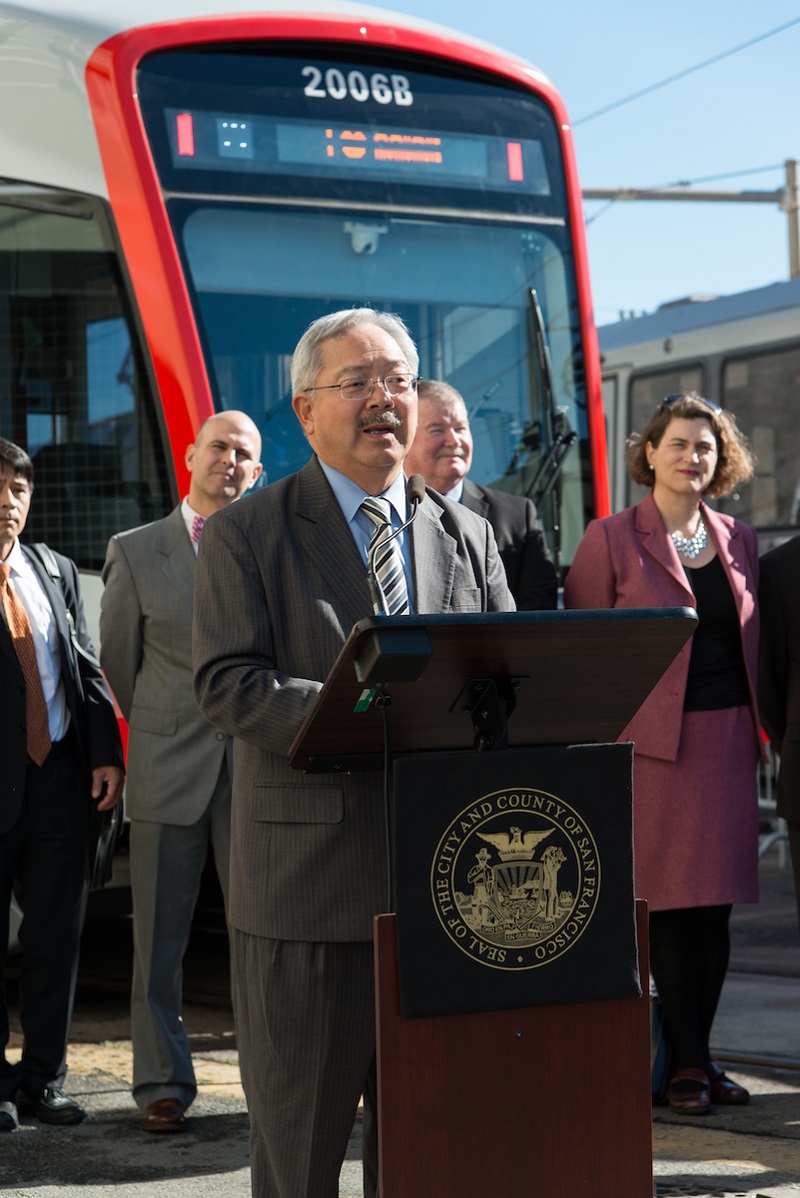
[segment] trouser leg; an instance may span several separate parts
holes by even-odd
[[[787,824],[795,887],[795,893],[798,909],[798,920],[800,923],[800,823],[787,822]]]
[[[134,950],[131,1013],[133,1056],[133,1096],[142,1110],[155,1101],[169,1097],[178,1099],[188,1108],[197,1093],[189,1042],[181,1017],[183,964],[208,846],[207,822],[205,818],[188,827],[132,820],[130,839]]]
[[[238,990],[238,1026],[240,1063],[250,1113],[252,1189],[254,1198],[337,1198],[339,1178],[359,1101],[374,1067],[375,1048],[373,947],[369,942],[324,944],[275,941],[232,930],[234,965]],[[370,1171],[374,1172],[374,1152],[370,1150]]]
[[[85,779],[77,761],[67,752],[48,759],[42,767],[29,766],[28,771],[18,872],[18,895],[23,914],[19,937],[22,953],[19,972],[19,1005],[24,1049],[19,1067],[19,1088],[35,1096],[47,1085],[62,1086],[66,1073],[66,1053],[77,978],[80,944],[88,891],[88,796]]]
[[[5,980],[5,964],[8,947],[8,914],[10,910],[14,879],[22,847],[21,827],[16,826],[0,835],[0,1046],[2,1050],[0,1061],[0,1101],[13,1101],[19,1086],[19,1068],[17,1063],[8,1062],[6,1051],[10,1036],[10,1025]]]
[[[133,1094],[141,1110],[154,1101],[173,1096],[189,1107],[197,1092],[190,1047],[182,1019],[183,960],[191,932],[192,921],[210,842],[226,908],[228,891],[230,846],[230,782],[225,758],[206,812],[195,824],[184,826],[131,820],[131,878],[133,901],[134,959],[131,1011],[134,1060]]]

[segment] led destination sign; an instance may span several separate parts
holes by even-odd
[[[541,197],[551,194],[541,143],[535,140],[508,140],[497,136],[455,133],[393,126],[360,125],[304,120],[169,109],[166,113],[173,165],[178,170],[226,171],[271,174],[379,178],[390,175],[395,182],[424,183],[439,181],[446,186],[504,188]]]

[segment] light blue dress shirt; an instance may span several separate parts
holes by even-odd
[[[353,536],[366,570],[368,563],[368,549],[375,526],[371,519],[361,509],[361,504],[368,494],[348,477],[318,459],[324,474],[329,482]],[[400,528],[408,518],[408,503],[406,493],[407,480],[402,472],[392,485],[378,497],[389,501],[393,531]],[[409,596],[409,612],[413,612],[415,596],[410,546],[405,531],[394,539],[400,552]]]

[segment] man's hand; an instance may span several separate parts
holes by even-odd
[[[125,776],[124,772],[119,766],[99,766],[92,770],[92,798],[99,801],[97,806],[99,811],[111,810],[122,798],[122,789]]]

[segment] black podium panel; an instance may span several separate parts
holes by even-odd
[[[623,744],[439,753],[402,759],[394,763],[394,861],[401,1011],[408,1018],[635,997],[641,993],[637,958],[632,855],[632,746]]]

